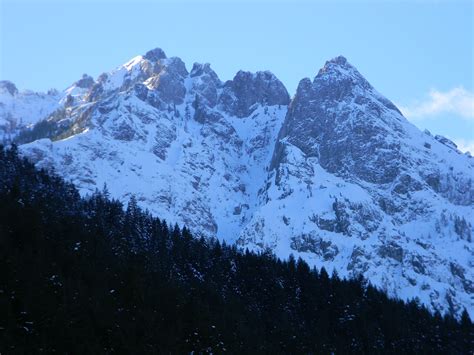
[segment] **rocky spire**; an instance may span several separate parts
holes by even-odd
[[[0,83],[0,91],[5,91],[9,93],[9,94],[13,96],[17,94],[18,93],[18,89],[16,88],[15,84],[10,81],[5,80],[1,80]]]
[[[167,57],[164,51],[160,48],[156,48],[147,52],[144,56],[145,59],[155,62],[161,59],[166,59]]]
[[[398,173],[399,145],[396,144],[396,136],[403,133],[400,123],[403,118],[397,108],[388,100],[375,91],[368,81],[344,57],[340,56],[326,62],[312,82],[308,79],[303,79],[300,83],[295,96],[291,103],[284,123],[279,135],[279,142],[283,140],[294,145],[307,155],[319,158],[321,165],[330,172],[345,175],[349,174],[360,179],[370,182],[383,183],[392,181]],[[275,168],[284,157],[284,150],[280,143],[277,143],[271,166]]]
[[[238,117],[243,117],[247,116],[255,109],[254,105],[259,104],[271,106],[274,105],[287,105],[290,99],[287,90],[281,81],[277,79],[275,75],[268,71],[261,71],[254,73],[243,71],[239,71],[232,80],[228,81],[224,84],[224,90],[220,99],[220,103],[223,109],[227,112]]]
[[[75,86],[80,88],[89,89],[93,86],[95,82],[93,78],[90,76],[86,74],[83,74],[82,78],[73,84],[75,85]]]

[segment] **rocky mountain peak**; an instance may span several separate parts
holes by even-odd
[[[345,56],[340,55],[327,61],[326,62],[324,66],[320,70],[320,72],[324,72],[329,70],[333,68],[338,68],[336,67],[347,69],[354,69],[354,68],[348,61]]]
[[[375,91],[368,81],[344,57],[340,56],[326,62],[311,84],[310,79],[303,79],[300,83],[296,94],[289,108],[285,122],[280,133],[280,141],[284,139],[301,150],[305,155],[319,159],[321,165],[330,172],[373,183],[387,183],[393,181],[399,172],[400,147],[397,142],[406,132],[401,123],[404,119],[398,109],[387,99]],[[283,158],[281,142],[277,144],[271,167],[276,167]]]
[[[180,76],[185,77],[189,74],[186,68],[186,66],[184,62],[178,57],[171,57],[164,63],[164,67],[167,72],[173,72]]]
[[[352,90],[356,89],[367,90],[372,90],[373,88],[354,66],[349,63],[346,58],[341,55],[326,62],[324,66],[319,71],[314,80],[314,85],[321,86],[321,89],[330,86],[335,86],[339,87],[338,94],[348,93]]]
[[[0,92],[2,91],[7,92],[12,96],[16,95],[18,92],[18,90],[14,83],[10,82],[12,81],[5,80],[1,80],[0,83]]]
[[[161,59],[166,59],[167,57],[164,51],[160,48],[156,48],[147,52],[144,56],[144,58],[153,62],[155,62]]]
[[[112,95],[118,92],[125,92],[132,88],[136,91],[134,87],[139,84],[140,97],[143,98],[146,89],[153,91],[160,97],[158,99],[155,95],[152,99],[155,105],[159,106],[161,102],[166,105],[171,103],[176,104],[182,103],[185,92],[184,79],[188,76],[188,72],[184,63],[180,58],[176,57],[167,58],[163,50],[158,48],[149,51],[143,56],[137,56],[110,72],[102,74],[98,79],[96,84],[92,88],[87,98],[90,101],[96,101],[102,96]]]
[[[377,92],[362,74],[342,56],[339,56],[326,62],[324,66],[320,69],[313,82],[313,88],[322,99],[344,101],[353,103],[360,106],[367,104],[369,99],[377,105],[381,105],[383,110],[388,109],[394,111],[398,117],[403,115],[392,102]],[[372,109],[376,106],[371,105]]]
[[[193,78],[191,92],[194,96],[198,95],[202,99],[201,101],[206,105],[210,107],[214,107],[217,103],[218,97],[218,91],[221,87],[222,83],[216,73],[211,68],[209,63],[202,64],[198,63],[194,63],[193,67],[190,74],[190,78]]]
[[[73,84],[77,87],[85,89],[91,89],[95,82],[93,78],[90,76],[86,74],[83,74],[82,78]]]
[[[290,104],[293,105],[297,102],[296,98],[300,98],[309,95],[311,95],[313,91],[313,84],[310,78],[305,78],[301,79],[297,87],[295,97]]]
[[[160,100],[167,104],[180,104],[183,102],[186,91],[184,80],[188,76],[188,72],[184,63],[179,57],[173,57],[162,61],[162,65],[159,69],[154,71],[152,75],[144,83],[149,89],[157,92]]]
[[[209,75],[217,77],[217,75],[211,68],[210,64],[208,63],[194,63],[192,69],[190,73],[190,77],[195,77],[205,75]]]
[[[276,105],[288,105],[290,98],[286,89],[282,82],[276,78],[274,74],[268,71],[261,71],[254,73],[246,71],[239,71],[232,80],[227,81],[224,85],[224,90],[220,99],[220,103],[225,111],[238,117],[243,117],[247,116],[255,109],[258,104],[271,106]]]

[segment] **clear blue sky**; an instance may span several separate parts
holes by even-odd
[[[418,126],[468,144],[474,143],[473,80],[473,1],[289,1],[250,0],[244,1],[193,1],[57,0],[0,0],[0,79],[12,80],[20,89],[46,90],[52,87],[64,89],[86,72],[95,77],[154,47],[162,47],[169,56],[180,56],[190,69],[193,62],[209,62],[222,80],[230,79],[240,69],[255,71],[267,69],[275,73],[285,84],[292,96],[300,78],[314,76],[326,60],[342,53],[383,94],[403,108]]]

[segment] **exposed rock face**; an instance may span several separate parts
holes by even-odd
[[[222,84],[217,75],[210,67],[209,63],[203,64],[195,63],[190,74],[190,78],[193,78],[193,85],[191,91],[195,93],[202,100],[206,100],[202,103],[206,106],[213,108],[216,106],[220,89]]]
[[[341,56],[327,62],[312,82],[308,79],[303,79],[299,84],[296,95],[289,108],[288,116],[280,133],[280,139],[286,137],[288,142],[297,147],[309,157],[316,157],[324,169],[342,176],[355,176],[363,180],[374,183],[390,183],[398,175],[400,167],[400,152],[399,141],[403,136],[403,131],[399,122],[403,117],[396,107],[386,99],[376,93],[370,84]],[[279,146],[272,166],[278,165],[283,147]]]
[[[146,59],[150,61],[156,62],[162,59],[166,59],[167,58],[165,52],[160,48],[156,48],[149,51],[145,54],[144,59]]]
[[[238,117],[244,117],[249,116],[252,112],[259,104],[268,106],[281,105],[287,105],[289,102],[289,96],[287,90],[279,80],[271,73],[267,71],[254,73],[239,71],[232,80],[225,83],[220,101],[220,105],[225,112]]]
[[[184,82],[185,79],[188,75],[185,65],[179,58],[170,58],[164,65],[161,71],[156,75],[148,79],[145,83],[149,89],[154,90],[157,92],[161,100],[166,104],[173,104],[177,105],[182,104],[186,93]]]
[[[6,92],[10,94],[12,96],[16,95],[18,93],[18,89],[16,88],[15,84],[9,81],[3,80],[1,80],[0,83],[0,91]]]
[[[91,89],[95,82],[93,78],[92,77],[87,75],[88,74],[83,74],[83,77],[73,85],[83,89]]]
[[[217,236],[254,250],[271,250],[281,257],[300,256],[313,266],[335,269],[344,277],[362,275],[394,297],[409,298],[416,296],[431,309],[459,313],[466,307],[474,317],[473,284],[474,249],[472,242],[474,206],[474,159],[460,153],[452,142],[443,137],[421,132],[408,122],[391,102],[379,94],[343,56],[328,61],[313,80],[303,78],[292,101],[282,83],[270,72],[249,73],[241,71],[230,81],[222,83],[209,64],[195,64],[189,74],[180,58],[168,58],[161,49],[155,49],[96,79],[84,77],[62,93],[54,93],[55,109],[39,116],[46,119],[35,126],[28,143],[21,146],[21,151],[40,167],[52,168],[76,184],[84,195],[107,184],[112,195],[126,202],[133,193],[141,205],[169,222],[185,224],[197,233]],[[11,89],[3,91],[17,107],[25,107],[16,92],[12,100]],[[0,119],[6,120],[6,111],[0,107]]]

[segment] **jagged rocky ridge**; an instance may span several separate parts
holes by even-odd
[[[349,277],[361,274],[391,295],[405,299],[417,297],[431,309],[459,314],[465,306],[474,316],[474,294],[472,226],[474,206],[473,159],[457,150],[454,144],[445,138],[420,131],[406,120],[395,105],[378,93],[343,56],[328,61],[313,80],[303,78],[292,100],[283,85],[271,72],[238,72],[232,80],[222,83],[209,64],[194,64],[190,73],[180,58],[168,58],[161,49],[155,49],[94,80],[86,75],[62,93],[45,94],[38,107],[49,107],[50,111],[27,110],[21,95],[9,84],[2,83],[0,120],[15,122],[13,112],[21,112],[22,122],[38,122],[34,127],[18,129],[13,133],[23,152],[40,167],[52,168],[75,183],[85,195],[106,183],[112,195],[126,201],[134,193],[141,205],[160,217],[189,226],[195,232],[220,237],[254,250],[270,249],[282,258],[292,253],[319,267],[335,268],[341,276]]]

